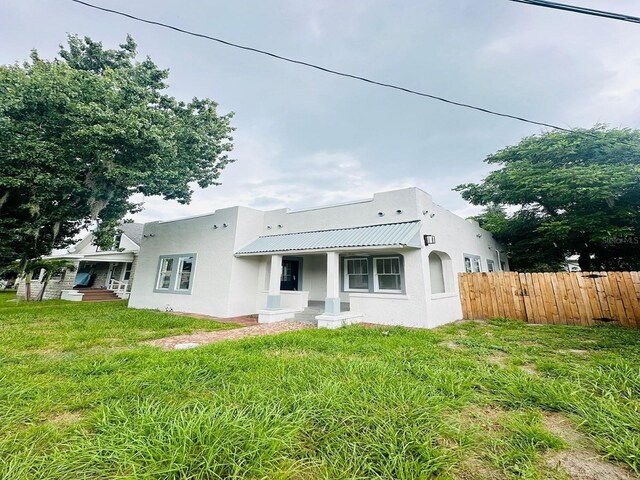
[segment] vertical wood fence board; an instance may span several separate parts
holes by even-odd
[[[570,310],[568,289],[565,280],[566,280],[564,275],[554,275],[550,277],[553,289],[555,293],[555,298],[559,321],[564,318],[568,318],[573,320],[573,316]]]
[[[635,321],[635,327],[640,329],[640,298],[636,297],[631,272],[622,272],[622,280],[625,286],[626,296],[626,301],[628,302],[633,313],[632,317]]]
[[[588,324],[589,320],[586,316],[586,311],[583,300],[577,280],[576,275],[569,272],[561,274],[564,282],[567,293],[566,301],[568,305],[568,309],[572,320],[571,324],[578,325],[584,325]]]
[[[580,319],[580,325],[591,325],[593,322],[593,314],[591,308],[591,304],[584,280],[584,278],[580,275],[570,275],[570,280],[575,291],[580,293],[577,299]]]
[[[523,311],[523,320],[528,322],[529,320],[527,312],[532,310],[532,304],[531,300],[532,290],[526,274],[524,273],[518,274],[522,291],[524,308]]]
[[[521,319],[526,321],[524,298],[522,291],[520,280],[520,274],[515,273],[510,276],[512,286],[512,290],[514,295],[515,311],[515,318]]]

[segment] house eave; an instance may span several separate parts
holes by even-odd
[[[281,250],[241,253],[234,253],[236,257],[266,256],[275,255],[305,255],[325,253],[329,252],[346,253],[354,253],[361,252],[365,253],[370,251],[374,252],[387,250],[410,249],[419,249],[419,247],[403,244],[397,244],[393,245],[363,246],[328,248],[293,250]]]

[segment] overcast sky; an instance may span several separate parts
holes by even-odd
[[[148,55],[161,67],[170,69],[170,93],[179,98],[210,97],[219,103],[221,112],[235,111],[234,162],[221,175],[222,186],[197,191],[191,204],[184,206],[156,198],[146,199],[146,210],[134,217],[141,222],[203,213],[238,204],[266,209],[284,207],[298,208],[370,197],[374,192],[415,185],[432,194],[436,202],[463,216],[477,212],[450,189],[460,183],[480,181],[489,169],[482,161],[487,155],[541,129],[537,127],[487,115],[334,76],[89,9],[66,0],[3,0],[0,4],[1,64],[27,59],[30,49],[36,48],[44,58],[53,58],[69,32],[90,37],[114,48],[130,33],[138,43],[140,56]],[[529,6],[504,0],[422,0],[411,1],[355,0],[207,1],[185,0],[92,0],[96,4],[310,62],[472,104],[567,127],[588,127],[597,122],[633,128],[640,127],[640,25]],[[570,3],[640,16],[640,3],[636,0],[565,0]]]

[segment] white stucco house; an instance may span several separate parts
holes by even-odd
[[[125,299],[129,297],[137,260],[144,225],[140,223],[125,223],[118,226],[113,248],[109,250],[102,250],[94,244],[94,233],[89,233],[80,240],[65,253],[60,253],[45,258],[52,259],[67,259],[75,265],[76,271],[59,271],[50,281],[45,292],[44,299],[58,299],[81,300],[89,290],[95,291],[99,289],[112,291],[117,297]],[[32,296],[36,297],[42,287],[40,281],[41,277],[36,274],[32,280]],[[20,280],[17,292],[18,296],[24,296],[24,282]]]
[[[417,327],[433,327],[461,318],[457,272],[507,270],[508,263],[498,243],[475,222],[463,219],[434,203],[430,195],[414,187],[375,194],[373,198],[349,203],[294,211],[286,209],[264,211],[243,207],[224,208],[207,215],[145,224],[129,306],[136,308],[163,309],[226,317],[259,314],[259,322],[273,322],[291,318],[317,322],[318,326],[335,327],[358,321]]]

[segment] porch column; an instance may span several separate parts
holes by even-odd
[[[267,299],[267,309],[272,310],[279,309],[281,305],[280,287],[282,270],[282,255],[271,255],[271,261],[269,279],[269,289]]]
[[[340,284],[339,273],[339,256],[337,252],[327,252],[327,296],[325,300],[325,315],[334,315],[340,313],[340,307],[339,288]]]

